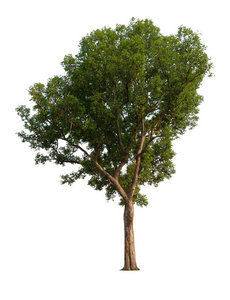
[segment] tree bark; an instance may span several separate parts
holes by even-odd
[[[125,236],[124,243],[124,266],[122,270],[139,270],[136,263],[136,257],[135,250],[134,237],[133,224],[134,212],[134,208],[133,203],[134,202],[130,201],[129,202],[125,204],[124,217],[124,238]]]

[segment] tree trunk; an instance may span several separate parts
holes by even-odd
[[[125,204],[124,217],[124,233],[125,237],[124,244],[124,266],[122,270],[139,270],[136,263],[135,246],[134,241],[133,220],[134,214],[134,210],[133,201],[128,201],[130,202]]]

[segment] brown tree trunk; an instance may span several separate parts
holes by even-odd
[[[125,204],[124,217],[124,233],[125,237],[124,246],[124,266],[122,270],[139,270],[136,263],[135,246],[134,241],[133,220],[134,214],[134,210],[133,201],[128,201],[130,202]]]

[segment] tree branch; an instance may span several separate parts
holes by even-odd
[[[152,107],[147,109],[146,112],[148,113],[152,112],[157,108],[159,101],[157,101],[156,105],[155,105]]]
[[[123,160],[120,164],[115,170],[114,176],[115,180],[119,181],[118,180],[120,171],[121,171],[123,167],[128,161],[128,154],[127,154],[124,161]]]
[[[98,170],[104,175],[105,175],[121,196],[125,201],[128,201],[128,196],[124,190],[119,183],[118,180],[113,177],[106,171],[102,168],[98,162],[94,161],[95,164]]]
[[[124,154],[128,154],[127,153],[122,143],[121,136],[120,128],[118,118],[116,121],[117,132],[118,134],[118,142],[120,147]]]
[[[132,185],[128,195],[129,201],[132,201],[135,194],[135,192],[138,180],[140,165],[142,155],[142,151],[145,139],[144,128],[144,121],[142,118],[142,133],[139,147],[136,158],[136,164],[134,174]]]
[[[98,143],[95,149],[95,162],[97,162],[98,158],[99,151],[100,147],[100,143]]]

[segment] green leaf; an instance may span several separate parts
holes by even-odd
[[[146,196],[141,195],[140,189],[145,183],[156,186],[165,179],[169,179],[175,172],[173,161],[175,154],[172,148],[172,141],[197,125],[199,106],[204,98],[197,93],[205,75],[211,76],[212,64],[206,52],[206,46],[202,44],[199,34],[183,26],[178,27],[178,33],[174,35],[164,36],[151,20],[137,20],[133,18],[128,25],[117,25],[115,29],[104,28],[93,31],[81,40],[79,52],[74,56],[66,55],[61,63],[65,71],[65,76],[55,76],[49,79],[46,85],[36,82],[29,90],[33,106],[32,110],[23,105],[19,106],[16,110],[24,125],[24,130],[17,134],[20,138],[38,152],[35,157],[35,162],[44,164],[47,160],[64,166],[67,162],[81,168],[68,175],[62,175],[62,183],[72,184],[77,180],[89,176],[88,184],[98,190],[106,189],[106,199],[113,199],[117,195],[122,198],[120,202],[122,206],[134,190],[132,201],[138,205],[145,207],[148,203]]]

